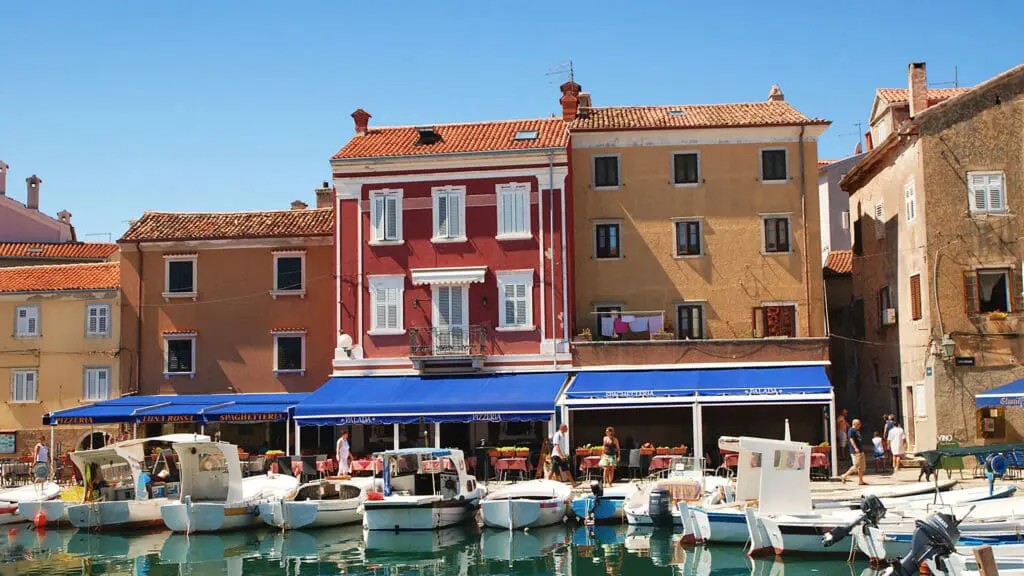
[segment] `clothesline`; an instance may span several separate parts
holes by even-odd
[[[601,336],[610,338],[630,333],[643,333],[654,334],[660,332],[664,329],[664,311],[631,312],[623,311],[611,314],[607,313],[599,314],[599,331]]]
[[[646,316],[650,316],[659,315],[664,316],[664,310],[633,311],[622,311],[613,310],[609,311],[594,311],[590,313],[595,316],[614,315],[623,316],[623,315]]]

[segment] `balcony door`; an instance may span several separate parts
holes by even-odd
[[[433,290],[432,338],[434,355],[456,355],[467,354],[469,349],[468,302],[468,286],[436,286]]]

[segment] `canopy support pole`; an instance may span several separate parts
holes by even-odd
[[[836,427],[835,395],[834,390],[830,392],[830,401],[828,405],[829,411],[829,425],[830,447],[831,468],[832,476],[838,475],[837,460]]]
[[[137,439],[137,422],[133,422],[132,431],[132,435],[133,439]]]
[[[693,444],[693,457],[698,459],[697,462],[704,456],[703,435],[703,420],[702,407],[699,401],[699,394],[695,394],[692,408]]]
[[[295,427],[294,450],[293,455],[301,455],[301,440],[300,425],[296,420]]]
[[[286,438],[286,445],[285,450],[287,456],[291,456],[291,422],[290,418],[286,418],[285,424]]]
[[[441,447],[440,430],[441,425],[440,422],[436,422],[433,424],[434,430],[434,447],[438,449],[442,448]]]
[[[400,442],[399,437],[399,424],[394,422],[393,427],[393,446],[395,450],[398,450],[400,446],[399,445]]]
[[[55,427],[52,423],[50,426],[50,445],[48,453],[49,453],[49,470],[51,477],[55,477],[54,459],[55,445]]]

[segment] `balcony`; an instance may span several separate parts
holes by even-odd
[[[616,365],[643,366],[662,365],[693,364],[721,365],[734,363],[791,362],[809,362],[829,360],[828,338],[741,338],[735,339],[681,340],[643,340],[573,341],[573,364],[579,367]]]
[[[410,358],[417,370],[423,370],[429,365],[456,366],[470,364],[475,371],[482,368],[483,360],[487,353],[488,329],[486,325],[471,325],[469,326],[443,327],[414,327],[409,329],[410,341]]]

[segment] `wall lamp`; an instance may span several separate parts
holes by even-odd
[[[953,358],[957,346],[949,334],[943,336],[941,345],[943,358],[947,360]]]

